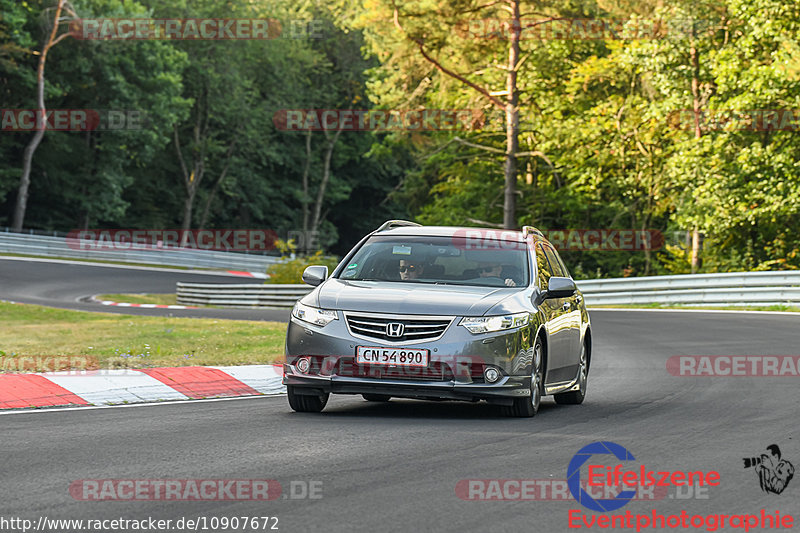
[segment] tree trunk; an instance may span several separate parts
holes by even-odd
[[[208,196],[206,200],[202,215],[200,221],[198,225],[198,229],[206,229],[208,218],[210,211],[210,207],[215,197],[218,186],[221,181],[222,180],[218,180],[215,184]]]
[[[310,212],[309,205],[310,201],[309,192],[309,181],[308,181],[310,169],[312,152],[311,151],[311,130],[308,130],[306,137],[306,159],[302,176],[302,217],[302,227],[304,239],[308,238]]]
[[[185,199],[184,206],[183,220],[181,230],[180,246],[185,247],[188,243],[188,232],[191,228],[191,224],[194,200],[196,189],[187,190],[187,195]]]
[[[186,192],[180,243],[180,247],[185,247],[188,243],[188,231],[191,227],[192,219],[193,203],[205,174],[207,141],[209,132],[208,88],[204,87],[196,100],[197,115],[193,131],[193,142],[191,164],[192,169],[190,173],[182,151],[180,138],[177,124],[173,126],[174,138],[174,143],[184,181]],[[229,155],[233,147],[233,143],[229,149]]]
[[[340,129],[336,131],[333,139],[329,139],[328,144],[324,158],[323,175],[317,194],[316,202],[315,202],[312,222],[310,228],[311,234],[317,231],[321,220],[321,212],[326,188],[330,178],[330,168],[332,156],[335,145],[342,130]],[[308,234],[303,237],[308,239]]]
[[[695,227],[692,232],[692,242],[691,265],[691,273],[696,274],[700,266],[700,249],[701,251],[700,242],[701,242],[700,233],[697,227]]]
[[[504,192],[503,225],[505,229],[516,229],[516,190],[517,168],[517,154],[519,146],[519,99],[517,83],[517,70],[520,51],[520,46],[519,42],[521,29],[520,4],[519,0],[511,0],[512,15],[507,82],[507,98],[505,110],[506,118],[506,149],[504,171]]]
[[[207,222],[211,204],[221,183],[225,180],[238,138],[236,136],[229,146],[226,155],[226,159],[222,170],[219,177],[215,182],[210,193],[209,193],[198,228],[201,229],[205,229]]]
[[[41,53],[37,70],[37,101],[38,107],[36,119],[37,123],[37,130],[33,137],[26,147],[23,154],[23,166],[12,225],[12,229],[18,232],[22,231],[27,206],[33,157],[44,136],[46,124],[45,119],[46,111],[44,99],[44,86],[45,82],[44,75],[48,51],[61,39],[56,40],[61,13],[66,0],[59,0],[57,5],[52,29],[47,40],[44,45]],[[37,122],[41,119],[41,123]]]
[[[690,58],[693,76],[692,75],[691,88],[693,99],[693,109],[695,133],[695,138],[699,140],[702,136],[702,131],[700,125],[700,114],[702,110],[702,105],[700,97],[699,77],[700,75],[699,56],[696,43],[693,40],[690,50]],[[691,270],[692,274],[696,273],[700,266],[700,235],[698,227],[696,225],[692,231]]]

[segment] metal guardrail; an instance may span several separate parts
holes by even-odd
[[[740,306],[800,305],[800,271],[778,271],[774,272],[751,272],[620,278],[577,281],[588,306],[667,304],[676,305],[711,306],[715,305]],[[296,285],[247,284],[225,285],[186,283],[177,283],[178,303],[190,305],[211,305],[229,307],[291,308],[296,301],[311,291],[312,287],[300,284]]]
[[[578,281],[577,283],[585,297],[587,305],[641,305],[653,304],[711,306],[747,306],[800,305],[800,271],[766,271],[764,272],[747,272],[620,278]]]
[[[223,307],[244,308],[292,308],[295,302],[313,290],[313,287],[302,284],[214,284],[188,283],[178,282],[177,287],[177,303],[181,305],[210,305]]]
[[[265,272],[266,266],[280,261],[277,257],[236,252],[225,252],[208,250],[172,249],[154,248],[132,243],[129,249],[80,249],[79,241],[63,237],[39,235],[27,233],[14,233],[0,230],[0,253],[105,261],[111,261],[127,263],[137,263],[195,268],[213,268],[254,272]]]

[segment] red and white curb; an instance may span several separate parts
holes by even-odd
[[[199,309],[197,307],[177,305],[157,304],[146,304],[132,303],[118,302],[103,300],[95,300],[96,303],[107,306],[142,308],[175,309]]]
[[[230,270],[226,273],[237,276],[256,278],[261,279],[266,279],[270,276],[264,273],[257,272],[237,271]]]
[[[197,309],[199,307],[178,305],[158,304],[145,304],[133,303],[117,302],[106,300],[100,300],[95,296],[88,297],[90,302],[106,306],[126,307],[152,309]]]
[[[64,406],[110,405],[149,402],[280,394],[286,392],[282,383],[282,365],[250,365],[252,366],[182,367],[42,373],[38,374],[0,374],[0,409]]]

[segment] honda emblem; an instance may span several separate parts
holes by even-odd
[[[404,336],[404,323],[388,323],[386,326],[386,336],[396,338]]]

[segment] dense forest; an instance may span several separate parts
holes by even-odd
[[[339,255],[387,218],[407,218],[421,223],[516,228],[531,224],[543,230],[656,230],[665,238],[658,250],[567,250],[564,255],[576,278],[718,271],[800,269],[800,4],[795,0],[405,0],[319,0],[0,0],[0,86],[3,116],[0,137],[0,226],[56,231],[105,228],[270,228],[282,236],[298,231],[319,234],[318,247]],[[123,38],[121,20],[261,20],[270,27],[257,39],[252,23],[249,38],[197,38],[197,33],[156,32],[148,37]],[[40,99],[48,110],[82,110],[100,121],[91,128],[21,128],[21,110],[40,110]],[[362,118],[359,126],[344,125],[347,110]]]

